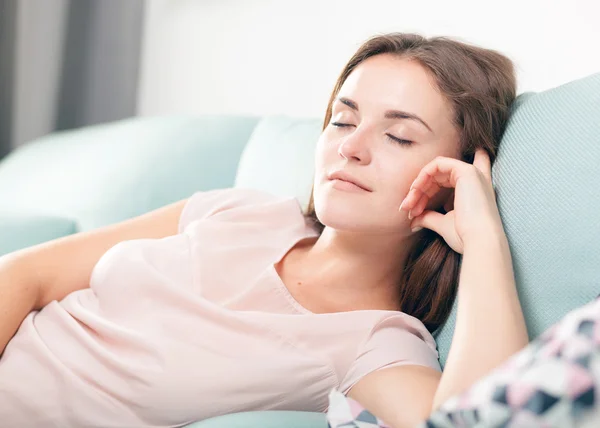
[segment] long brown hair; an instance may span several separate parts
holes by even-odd
[[[429,72],[436,82],[439,89],[453,108],[454,124],[459,131],[462,161],[472,163],[477,148],[485,148],[493,164],[496,157],[498,146],[509,116],[510,107],[516,96],[516,82],[513,64],[510,59],[495,51],[481,48],[445,37],[426,38],[416,34],[393,33],[374,37],[364,43],[345,66],[335,85],[328,104],[323,125],[324,130],[331,119],[332,105],[346,79],[359,64],[371,57],[382,54],[390,54],[417,61]],[[430,230],[424,229],[419,240],[410,251],[404,268],[400,290],[400,307],[402,311],[421,320],[431,333],[443,324],[449,315],[457,293],[461,256],[450,248],[441,236]],[[324,225],[318,221],[312,193],[305,216],[322,232]]]

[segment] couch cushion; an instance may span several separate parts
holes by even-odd
[[[243,187],[254,188],[282,196],[294,196],[299,200],[303,207],[307,207],[312,188],[314,172],[314,161],[316,144],[321,132],[321,120],[309,118],[295,118],[283,116],[271,116],[263,118],[256,127],[244,149],[239,165],[235,182],[235,187]]]
[[[203,116],[199,117],[158,117],[136,118],[52,134],[29,143],[16,150],[0,162],[0,204],[12,210],[52,215],[77,219],[83,231],[126,219],[189,196],[196,191],[233,186],[236,170],[242,150],[258,120],[251,117]]]
[[[187,425],[186,428],[326,428],[327,425],[325,413],[293,411],[256,411],[254,412],[244,412],[231,414],[217,417]]]
[[[77,223],[71,219],[40,215],[30,215],[19,213],[0,213],[0,256],[14,251],[54,239],[69,235],[77,232]]]
[[[600,291],[600,192],[598,188],[600,181],[600,73],[541,93],[522,95],[516,103],[493,168],[493,180],[497,193],[498,205],[510,246],[520,300],[525,314],[530,340],[536,337],[571,310],[592,300]],[[456,301],[451,317],[436,336],[441,363],[445,363],[453,334],[457,308]]]

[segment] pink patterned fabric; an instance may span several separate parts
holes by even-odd
[[[328,427],[333,428],[392,428],[381,420],[368,411],[358,402],[350,397],[346,397],[340,392],[336,390],[331,390],[329,397],[329,408],[327,414]]]

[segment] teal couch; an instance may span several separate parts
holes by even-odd
[[[0,161],[0,255],[55,238],[108,225],[146,212],[191,195],[195,191],[235,186],[259,188],[276,194],[296,196],[304,207],[308,202],[312,177],[314,150],[322,122],[316,118],[207,116],[199,117],[178,117],[135,118],[76,130],[55,133],[31,142]],[[531,338],[535,337],[570,310],[587,302],[600,293],[600,114],[600,73],[544,92],[522,94],[516,103],[493,170],[493,178],[502,217],[511,248],[519,292]],[[324,415],[310,412],[250,412],[223,416],[189,425],[195,428],[291,428],[326,427]],[[453,333],[457,302],[447,323],[435,333],[442,366],[446,361]]]

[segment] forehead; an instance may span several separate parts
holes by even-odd
[[[342,97],[348,97],[357,103],[361,112],[372,112],[376,114],[392,109],[408,111],[424,118],[430,125],[440,127],[451,118],[451,106],[438,89],[434,79],[430,74],[418,61],[404,58],[389,54],[381,54],[370,58],[359,64],[346,79],[338,95]]]

